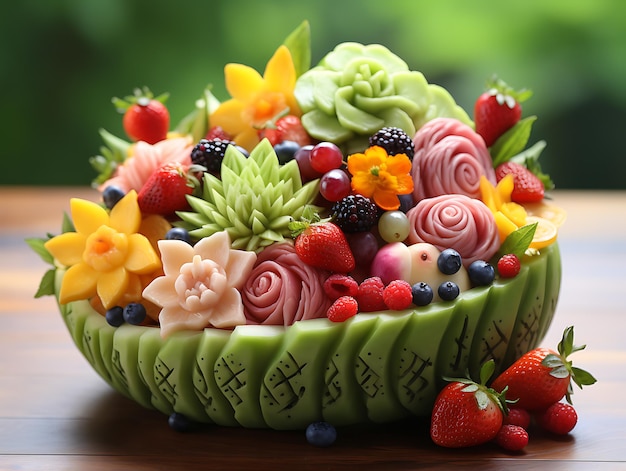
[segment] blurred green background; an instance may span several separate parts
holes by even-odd
[[[136,86],[149,86],[154,93],[170,92],[168,103],[174,124],[190,111],[206,85],[211,83],[218,99],[227,99],[223,83],[223,66],[228,62],[240,62],[261,70],[278,45],[304,18],[310,21],[312,33],[312,58],[315,63],[339,42],[382,43],[404,59],[412,69],[422,71],[430,82],[446,86],[465,109],[470,111],[487,78],[496,73],[515,88],[530,87],[535,95],[524,106],[525,115],[538,114],[531,141],[546,139],[549,143],[542,156],[543,169],[553,176],[558,188],[625,188],[626,155],[622,141],[626,128],[626,2],[622,0],[449,0],[431,1],[317,0],[313,1],[243,0],[22,0],[4,4],[0,27],[0,84],[2,91],[2,151],[0,184],[87,185],[95,175],[87,160],[99,151],[101,126],[122,137],[121,117],[110,103],[110,97],[129,95]]]

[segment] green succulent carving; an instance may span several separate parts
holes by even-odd
[[[312,206],[318,192],[318,179],[302,185],[298,166],[295,159],[281,166],[269,140],[263,140],[255,147],[247,158],[233,146],[229,146],[223,160],[221,170],[221,179],[206,172],[201,197],[189,196],[188,200],[193,211],[177,213],[182,221],[180,225],[188,229],[192,238],[199,239],[220,231],[225,230],[230,234],[233,248],[258,252],[264,247],[283,240],[290,235],[289,222],[300,219],[306,207]]]
[[[420,72],[410,70],[405,62],[382,45],[363,45],[359,43],[349,42],[340,44],[330,52],[314,67],[298,78],[294,93],[303,113],[302,122],[308,133],[315,138],[336,143],[348,153],[360,152],[367,147],[367,138],[384,126],[398,126],[411,136],[426,122],[436,117],[453,117],[472,126],[470,118],[445,89],[433,84],[429,84]]]

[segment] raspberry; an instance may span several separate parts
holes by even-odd
[[[327,296],[333,301],[342,296],[347,296],[356,297],[358,292],[358,283],[351,276],[340,274],[333,274],[327,278],[323,285],[323,288]]]
[[[529,438],[527,431],[523,428],[517,425],[506,424],[501,427],[494,440],[497,445],[508,451],[518,451],[523,449],[528,443]]]
[[[578,417],[574,407],[567,403],[557,402],[549,407],[544,411],[538,414],[536,418],[539,425],[546,430],[552,433],[562,435],[568,434],[576,425]]]
[[[234,142],[217,138],[209,140],[205,139],[201,139],[191,151],[191,159],[193,164],[204,166],[210,173],[215,173],[220,171],[222,162],[226,151],[229,145],[235,145]]]
[[[519,258],[514,254],[506,254],[499,259],[497,263],[497,268],[499,273],[501,277],[506,278],[511,278],[515,277],[519,273],[521,266]]]
[[[375,203],[368,198],[364,196],[356,194],[357,195],[348,195],[333,205],[331,210],[334,221],[343,231],[349,233],[366,231],[376,224],[378,216],[378,211]]]
[[[359,309],[363,312],[369,312],[381,310],[385,310],[386,306],[383,298],[384,284],[380,277],[370,277],[361,282],[359,286],[358,293],[356,298],[359,305]]]
[[[529,412],[525,409],[517,408],[511,407],[513,408],[509,408],[508,414],[504,417],[503,424],[514,425],[520,426],[525,429],[528,429],[531,419]]]
[[[401,129],[397,127],[384,127],[369,138],[369,146],[379,146],[385,149],[389,155],[405,154],[409,159],[413,158],[415,150],[414,144],[411,138]]]
[[[342,296],[337,299],[334,302],[327,311],[327,318],[333,322],[342,322],[354,316],[358,311],[359,307],[355,298],[351,296]]]
[[[409,308],[412,304],[413,298],[411,285],[407,282],[403,280],[393,280],[383,289],[383,300],[388,309],[393,310],[401,310]]]

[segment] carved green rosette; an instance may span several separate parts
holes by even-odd
[[[257,251],[275,242],[280,242],[290,235],[288,225],[292,218],[299,221],[307,206],[312,206],[318,192],[318,179],[302,185],[297,161],[293,160],[281,166],[269,140],[264,139],[253,150],[248,159],[233,146],[228,146],[222,163],[220,179],[205,172],[202,195],[198,197],[190,196],[188,200],[193,211],[177,213],[183,221],[182,226],[189,230],[191,236],[198,240],[224,230],[228,232],[234,249]]]
[[[525,259],[520,274],[515,278],[496,281],[493,285],[466,291],[455,300],[403,311],[359,314],[343,323],[333,323],[325,319],[302,320],[290,327],[268,326],[238,326],[232,331],[206,328],[203,332],[178,332],[163,340],[158,328],[127,325],[114,328],[84,300],[59,307],[74,342],[97,373],[114,388],[143,406],[168,414],[178,411],[197,421],[225,426],[283,429],[303,429],[311,422],[325,420],[337,426],[369,422],[380,423],[409,417],[430,415],[436,395],[445,383],[443,376],[460,376],[468,369],[475,374],[483,362],[494,358],[498,374],[522,354],[538,345],[545,335],[555,311],[560,288],[561,264],[558,245],[554,244],[537,255]],[[60,269],[56,281],[58,287],[63,273]]]
[[[367,138],[385,126],[397,126],[412,137],[422,124],[436,117],[451,117],[471,125],[471,120],[463,109],[457,105],[451,95],[442,87],[428,83],[421,72],[411,71],[405,62],[382,45],[366,45],[350,42],[340,44],[323,58],[318,65],[299,77],[296,84],[295,95],[303,114],[301,119],[304,127],[311,136],[320,140],[333,142],[341,146],[346,153],[361,152],[367,147]]]

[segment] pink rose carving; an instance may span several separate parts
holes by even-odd
[[[412,175],[414,182],[414,188],[413,197],[416,202],[422,199],[447,194],[461,194],[474,198],[480,198],[480,176],[485,175],[489,181],[495,185],[496,180],[490,155],[482,137],[475,132],[471,127],[455,119],[449,118],[435,118],[422,126],[414,136],[415,153],[412,166]]]
[[[323,284],[329,273],[310,266],[301,261],[295,250],[291,241],[286,241],[268,246],[259,254],[255,265],[242,291],[242,298],[244,306],[244,312],[248,324],[291,325],[296,321],[327,316],[326,312],[331,303],[323,289]]]
[[[442,251],[447,248],[454,248],[462,257],[464,266],[468,267],[474,260],[489,260],[496,252],[500,245],[499,234],[494,217],[489,209],[482,201],[463,195],[456,194],[438,196],[424,199],[406,213],[410,223],[410,232],[407,239],[410,244],[425,242],[432,244]]]

